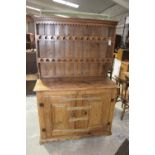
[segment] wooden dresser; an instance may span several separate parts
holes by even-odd
[[[35,28],[37,52],[37,62],[39,78],[35,86],[34,91],[36,91],[38,104],[38,109],[40,125],[40,132],[41,142],[57,140],[79,138],[84,136],[99,135],[111,135],[111,129],[115,103],[116,93],[116,84],[107,79],[107,71],[111,68],[113,61],[112,57],[113,53],[115,37],[115,29],[117,22],[111,21],[80,19],[49,18],[41,18],[35,18]]]

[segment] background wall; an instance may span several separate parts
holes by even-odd
[[[118,20],[119,22],[116,30],[116,34],[118,34],[122,36],[123,32],[123,30],[126,16],[127,17],[129,17],[129,14],[128,13],[120,16],[118,16],[113,20]],[[123,35],[123,40],[124,42],[128,33],[129,28],[129,24],[126,24],[125,26],[124,37]]]

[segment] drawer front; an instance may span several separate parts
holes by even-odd
[[[45,94],[44,99],[45,100],[45,104],[48,104],[50,108],[50,113],[47,117],[51,119],[51,126],[52,126],[50,131],[52,136],[63,135],[70,135],[70,133],[65,133],[64,131],[66,130],[73,129],[75,128],[74,123],[69,121],[71,117],[72,116],[71,111],[68,110],[69,107],[75,107],[75,102],[73,100],[69,100],[69,102],[67,99],[73,98],[77,97],[75,95],[71,95],[65,94],[61,95],[61,96],[56,94],[54,95],[49,94]]]
[[[72,99],[72,101],[76,98],[77,92],[75,91],[61,91],[51,92],[47,91],[49,92],[42,92],[42,96],[44,99],[45,100],[51,103],[56,103],[54,104],[59,103],[66,103]]]
[[[73,103],[67,103],[63,104],[51,104],[52,118],[53,130],[57,130],[57,129],[59,130],[70,129],[74,128],[74,122],[70,121],[71,118],[73,114],[69,111],[68,110],[67,111],[68,107],[73,107],[76,105]]]

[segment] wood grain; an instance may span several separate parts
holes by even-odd
[[[116,22],[111,21],[95,20],[70,19],[52,18],[35,18],[36,32],[36,40],[38,55],[37,53],[37,58],[44,61],[38,61],[38,68],[39,74],[41,79],[47,78],[64,77],[82,77],[101,76],[104,78],[106,77],[104,73],[108,70],[104,70],[103,63],[105,66],[105,68],[108,68],[109,64],[105,62],[107,58],[112,58],[112,55],[114,48],[115,32]],[[112,63],[113,59],[109,59],[109,62]],[[108,44],[109,39],[111,41],[111,45]],[[45,66],[42,62],[48,62]],[[52,58],[49,61],[48,58]],[[100,61],[102,58],[102,64]]]
[[[37,53],[37,62],[39,79],[37,80],[34,91],[36,91],[38,102],[38,110],[40,126],[40,138],[41,142],[79,138],[86,136],[101,135],[111,135],[112,120],[113,118],[116,93],[117,87],[115,83],[107,79],[106,76],[108,71],[111,67],[113,60],[112,54],[113,55],[115,35],[116,26],[117,22],[111,21],[80,19],[50,18],[39,18],[35,18],[35,30]]]
[[[41,132],[41,141],[47,140],[62,139],[65,137],[65,139],[72,138],[78,136],[80,137],[88,135],[96,135],[102,131],[103,135],[111,134],[111,128],[113,116],[115,102],[116,92],[116,85],[109,80],[102,82],[97,81],[92,83],[87,84],[81,83],[83,85],[77,85],[74,81],[72,84],[66,83],[66,89],[65,86],[65,82],[60,83],[60,81],[54,82],[52,84],[51,80],[47,85],[45,90],[45,84],[41,82],[41,80],[37,80],[39,81],[36,85],[37,89],[35,88],[37,91],[38,105],[40,102],[44,103],[44,107],[43,107],[39,108],[40,128],[45,128],[47,132]],[[51,85],[52,85],[54,89],[51,89]],[[71,86],[72,90],[70,88]],[[41,109],[42,108],[42,112]]]

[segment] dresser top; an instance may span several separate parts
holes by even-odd
[[[39,79],[38,79],[34,88],[34,91],[49,91],[66,90],[84,90],[93,89],[110,88],[117,88],[116,84],[112,81],[107,79],[106,80],[90,81],[83,80],[79,81],[75,81],[73,82],[71,81],[69,82],[58,79],[54,80],[49,80],[43,81]]]

